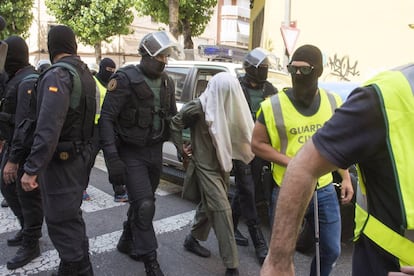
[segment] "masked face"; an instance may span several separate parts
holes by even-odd
[[[296,101],[300,102],[303,106],[310,106],[317,92],[318,88],[318,75],[314,69],[309,63],[300,61],[292,61],[288,66],[288,70],[291,75],[293,88],[293,95]]]
[[[157,58],[146,55],[142,57],[142,58],[139,66],[146,76],[150,78],[157,78],[161,76],[161,75],[164,70],[166,63],[163,61],[161,61]]]

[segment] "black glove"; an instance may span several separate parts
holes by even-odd
[[[126,166],[124,162],[119,158],[118,154],[111,154],[106,157],[106,165],[108,170],[109,178],[110,183],[117,186],[125,185],[126,174],[127,172]]]

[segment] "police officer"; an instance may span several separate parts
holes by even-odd
[[[177,112],[175,100],[175,88],[172,79],[168,77],[164,70],[168,57],[174,49],[179,49],[176,41],[165,30],[148,34],[144,36],[139,45],[139,52],[142,57],[140,64],[136,66],[132,65],[120,69],[111,77],[101,112],[99,124],[102,146],[108,169],[110,182],[116,185],[126,184],[130,205],[127,216],[127,220],[124,224],[124,230],[117,247],[119,251],[131,255],[132,252],[144,261],[147,275],[163,275],[157,260],[157,242],[152,222],[155,210],[155,198],[154,193],[159,183],[162,167],[162,143],[169,138],[169,118]]]
[[[28,115],[30,99],[30,94],[26,92],[32,90],[37,79],[37,74],[33,66],[29,65],[29,58],[28,47],[25,41],[19,36],[10,36],[5,41],[8,45],[8,50],[5,65],[5,70],[9,77],[2,102],[0,116],[0,124],[1,138],[6,141],[3,149],[1,189],[4,196],[7,200],[11,209],[18,219],[22,228],[15,236],[7,241],[8,246],[20,246],[14,258],[7,262],[7,269],[15,269],[25,265],[40,255],[39,241],[43,220],[43,216],[40,192],[39,188],[26,192],[22,190],[19,180],[23,173],[22,166],[29,152],[16,152],[11,149],[15,145],[14,130]]]
[[[95,127],[93,143],[93,149],[91,162],[90,167],[90,171],[93,167],[96,156],[101,148],[99,134],[98,123],[100,116],[101,106],[102,106],[107,89],[107,85],[112,74],[115,72],[116,66],[115,62],[109,58],[105,58],[100,61],[99,67],[99,72],[93,77],[96,83],[97,93],[97,106],[95,118]],[[128,202],[128,197],[124,185],[113,185],[114,194],[114,202]]]
[[[39,78],[37,89],[36,111],[37,117],[37,124],[35,129],[33,146],[24,166],[24,173],[21,180],[23,189],[28,191],[40,186],[44,210],[49,236],[58,252],[61,260],[57,275],[93,275],[93,270],[89,258],[89,248],[85,225],[80,207],[82,202],[82,194],[87,185],[88,177],[88,171],[87,167],[90,161],[91,148],[90,143],[93,133],[94,118],[96,109],[95,90],[95,82],[87,67],[77,55],[77,45],[74,32],[68,27],[61,24],[50,29],[48,36],[48,47],[50,59],[54,65]]]
[[[262,187],[261,178],[262,180],[262,170],[265,165],[270,167],[269,163],[256,156],[248,165],[239,160],[234,160],[234,167],[236,190],[231,204],[232,208],[236,243],[242,246],[248,246],[248,239],[241,234],[237,227],[240,215],[244,216],[252,240],[256,251],[256,256],[260,264],[262,264],[267,254],[268,249],[267,244],[260,227],[256,206],[256,196],[255,192],[258,187]],[[260,106],[260,102],[266,98],[277,93],[277,89],[269,82],[267,81],[268,69],[270,65],[270,54],[265,50],[261,48],[255,48],[245,56],[243,64],[246,73],[243,77],[239,78],[240,83],[249,106],[253,119],[256,120],[256,113]]]

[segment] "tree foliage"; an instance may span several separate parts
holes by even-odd
[[[52,15],[56,18],[59,23],[67,25],[73,29],[80,41],[88,45],[94,46],[98,60],[100,60],[100,45],[102,41],[110,42],[110,38],[115,35],[124,35],[129,34],[133,31],[129,27],[134,18],[132,7],[134,0],[114,0],[110,1],[106,0],[46,0],[46,5]]]
[[[0,32],[0,39],[3,39],[11,35],[19,35],[25,38],[28,36],[30,26],[32,25],[33,15],[31,10],[33,6],[33,0],[1,0],[0,7],[0,14],[5,20],[7,25],[5,29]]]
[[[204,31],[214,11],[214,8],[217,4],[217,0],[180,0],[179,3],[178,28],[179,33],[184,35],[184,48],[189,49],[193,49],[192,38],[201,35]],[[155,20],[169,25],[169,0],[137,0],[135,6],[139,14],[151,16]]]

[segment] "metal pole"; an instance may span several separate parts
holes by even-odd
[[[319,276],[320,276],[320,260],[319,241],[319,224],[318,209],[318,205],[317,190],[315,190],[313,198],[314,198],[314,222],[315,228],[315,246],[316,270],[316,275]]]
[[[285,0],[285,13],[284,26],[288,27],[290,26],[291,18],[291,0]],[[284,71],[288,70],[285,68],[289,61],[289,56],[286,47],[284,49],[283,69]]]

